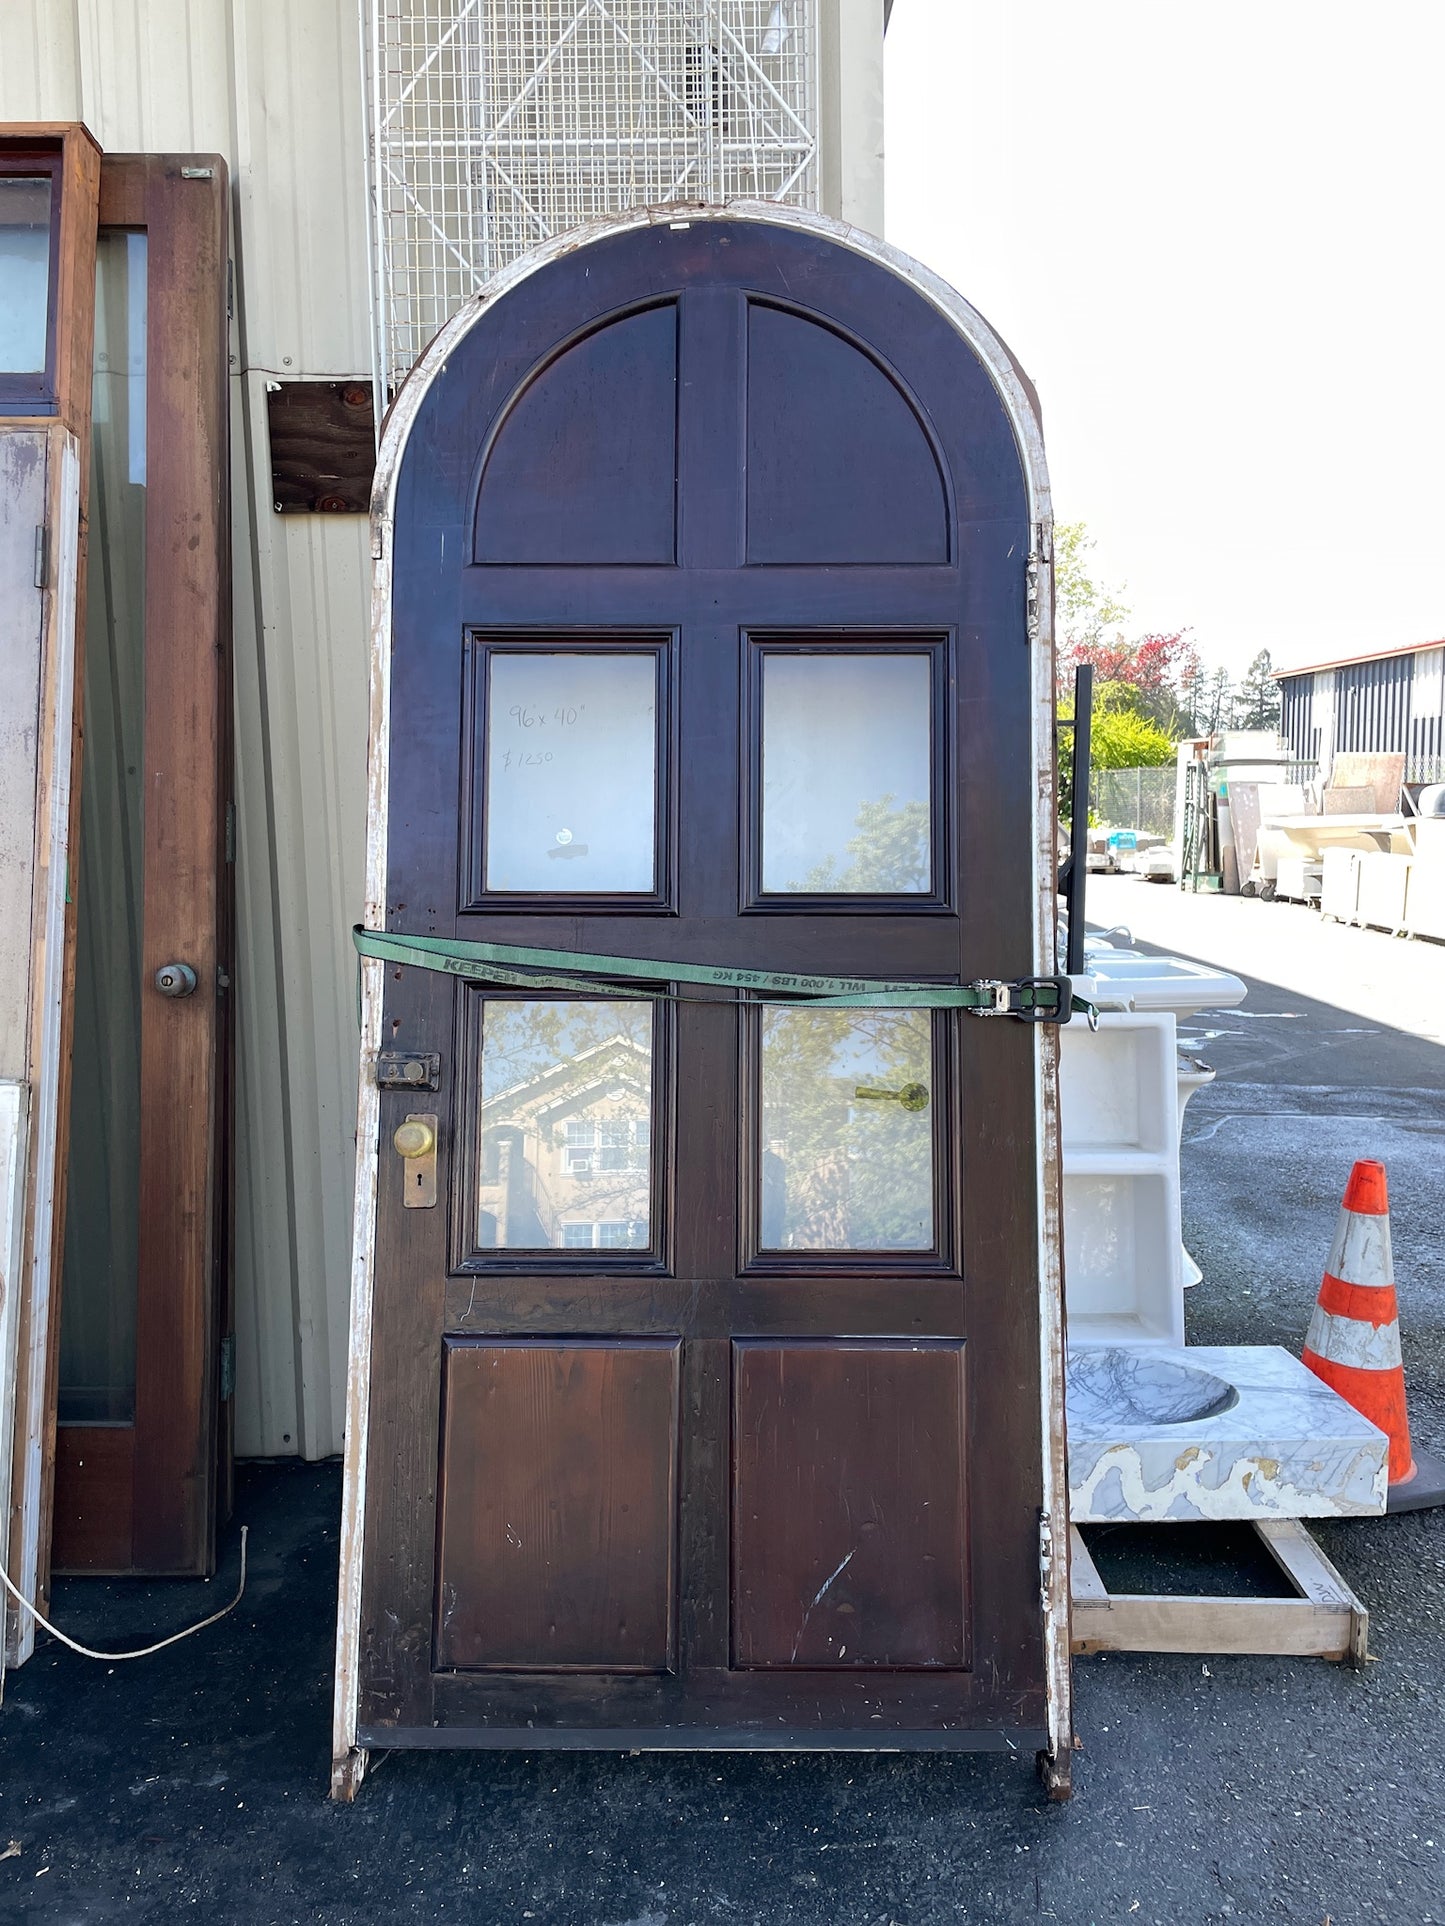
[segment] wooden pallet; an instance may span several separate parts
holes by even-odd
[[[1076,1526],[1071,1528],[1072,1649],[1077,1654],[1107,1651],[1193,1654],[1318,1656],[1363,1665],[1367,1647],[1369,1613],[1302,1524],[1294,1520],[1256,1520],[1252,1527],[1291,1587],[1291,1595],[1279,1598],[1174,1594],[1110,1594]]]

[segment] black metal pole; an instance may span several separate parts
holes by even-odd
[[[1084,966],[1085,911],[1093,675],[1093,666],[1085,664],[1076,667],[1074,682],[1074,718],[1072,736],[1072,814],[1066,904],[1068,920],[1066,974],[1082,975]]]

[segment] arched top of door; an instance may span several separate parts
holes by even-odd
[[[462,525],[475,563],[671,565],[677,558],[678,383],[686,384],[690,344],[708,329],[737,328],[748,376],[733,427],[719,414],[720,431],[740,434],[747,492],[742,563],[940,564],[955,560],[958,525],[1048,515],[1048,489],[1036,395],[1006,348],[979,314],[938,276],[880,240],[823,217],[768,202],[634,211],[557,237],[509,268],[441,330],[403,385],[384,424],[373,503],[383,557],[400,487],[408,475],[426,478],[414,505],[428,524]]]

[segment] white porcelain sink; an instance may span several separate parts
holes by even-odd
[[[1232,1007],[1245,999],[1246,985],[1235,975],[1176,957],[1130,955],[1100,949],[1087,955],[1086,972],[1094,980],[1099,1007],[1119,1007],[1145,1011],[1172,1011],[1179,1015],[1191,1015],[1204,1008]]]

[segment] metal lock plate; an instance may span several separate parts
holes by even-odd
[[[437,1204],[437,1145],[439,1118],[435,1113],[409,1113],[393,1135],[393,1145],[403,1169],[403,1206],[409,1209],[432,1209]]]
[[[377,1055],[376,1082],[379,1088],[421,1091],[435,1091],[439,1089],[440,1069],[440,1054],[436,1052],[412,1052],[382,1051]]]

